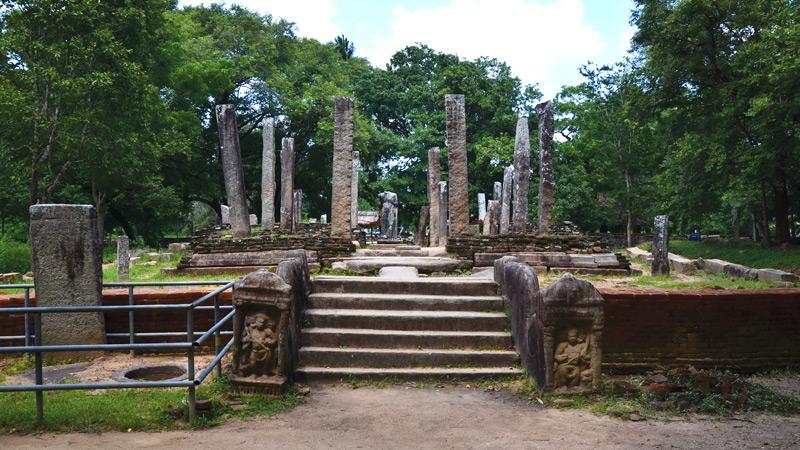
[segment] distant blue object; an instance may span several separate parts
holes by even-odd
[[[700,231],[696,229],[694,230],[693,230],[689,237],[689,240],[692,241],[696,241],[698,242],[702,240]]]

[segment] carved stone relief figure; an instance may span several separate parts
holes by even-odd
[[[242,347],[239,364],[241,375],[246,376],[257,377],[267,375],[274,375],[277,340],[275,333],[276,322],[266,314],[262,312],[246,315],[241,339]]]
[[[590,388],[592,382],[590,347],[584,336],[575,328],[569,328],[566,334],[566,339],[558,344],[555,351],[554,360],[554,388],[563,388],[586,387],[587,380]]]

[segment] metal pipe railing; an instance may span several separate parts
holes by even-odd
[[[231,311],[220,319],[221,310],[232,310],[232,306],[219,305],[219,296],[230,288],[233,292],[234,281],[184,281],[180,282],[115,282],[102,284],[107,288],[127,288],[127,305],[71,306],[30,306],[30,291],[36,287],[32,284],[12,284],[0,285],[1,289],[24,289],[24,307],[0,308],[0,314],[24,314],[24,336],[0,336],[0,341],[24,340],[25,346],[0,347],[0,354],[15,353],[33,353],[35,358],[35,385],[0,386],[0,392],[18,392],[35,391],[37,421],[43,424],[44,412],[44,391],[94,389],[149,388],[186,387],[189,405],[188,420],[194,420],[196,413],[196,389],[216,367],[217,375],[221,377],[221,361],[235,342],[232,338],[224,347],[220,348],[222,334],[232,335],[232,331],[222,331],[223,327],[234,318],[235,312]],[[185,349],[187,358],[187,381],[150,381],[110,383],[43,384],[43,352],[85,351],[130,351],[132,356],[136,350],[164,350]],[[84,312],[122,312],[128,312],[128,333],[106,333],[106,337],[128,337],[128,344],[90,344],[42,345],[42,314],[50,314]],[[189,303],[177,304],[135,305],[135,287],[201,286],[223,285]],[[182,310],[186,312],[186,332],[167,332],[135,333],[135,311]],[[195,347],[199,347],[213,335],[215,358],[196,377],[195,358]],[[213,325],[195,340],[194,319],[194,310],[213,310]],[[182,335],[186,337],[185,342],[136,343],[136,337],[168,337]],[[34,318],[34,332],[30,330],[30,314]],[[213,306],[200,306],[211,299],[215,300]]]

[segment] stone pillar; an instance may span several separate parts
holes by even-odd
[[[276,164],[275,143],[274,118],[265,118],[263,123],[262,140],[262,181],[261,192],[262,210],[261,225],[264,230],[272,230],[275,223],[275,195],[276,187],[275,174]]]
[[[513,181],[514,167],[512,166],[507,166],[504,170],[504,175],[503,179],[501,207],[499,227],[499,234],[507,234],[510,229],[511,207],[511,202]]]
[[[497,200],[495,201],[501,202],[502,200],[502,183],[500,182],[494,182],[493,187],[493,195],[492,200]]]
[[[489,200],[486,214],[483,223],[483,235],[497,235],[499,231],[500,202],[501,201],[496,200]]]
[[[544,355],[544,371],[545,377],[544,390],[558,392],[581,392],[597,389],[601,381],[602,347],[602,337],[604,322],[604,300],[598,291],[590,282],[576,279],[573,275],[568,273],[542,291],[543,314],[540,322],[532,324],[529,332],[537,335],[528,337],[527,342],[541,343],[542,347],[529,350],[535,352],[541,349]],[[529,368],[529,373],[540,372]],[[568,355],[578,355],[577,359]]]
[[[130,257],[129,248],[129,238],[125,235],[117,237],[117,280],[127,280],[129,276]]]
[[[216,105],[216,116],[218,127],[219,142],[221,153],[225,185],[230,212],[231,230],[234,237],[247,237],[250,233],[250,225],[245,190],[244,175],[241,157],[238,128],[236,120],[234,104]]]
[[[668,215],[660,215],[655,217],[654,223],[655,225],[655,235],[652,247],[652,255],[653,259],[651,269],[653,276],[669,276],[670,272],[669,259],[668,254],[669,250]]]
[[[465,99],[464,95],[447,94],[445,98],[446,122],[448,161],[448,196],[450,227],[449,234],[456,236],[465,235],[469,233],[468,179],[467,170],[466,135],[465,110]]]
[[[354,103],[352,98],[346,97],[336,97],[335,103],[333,162],[331,219],[331,237],[351,239],[351,216],[352,180],[353,164],[352,160],[353,142],[353,115]]]
[[[320,217],[320,223],[323,224],[327,224],[327,214],[322,214]]]
[[[520,117],[517,122],[515,143],[514,160],[514,167],[513,210],[512,231],[516,233],[525,233],[527,230],[528,212],[528,196],[530,180],[530,147],[528,123],[528,117]]]
[[[281,197],[280,212],[281,216],[280,229],[291,232],[293,223],[293,175],[295,162],[295,158],[293,144],[293,138],[283,138],[281,152]]]
[[[293,190],[292,223],[292,231],[296,231],[298,229],[298,225],[302,223],[303,191],[299,189],[295,189],[297,190]]]
[[[421,246],[425,246],[426,240],[426,230],[428,227],[430,219],[430,205],[425,205],[421,207],[416,238],[416,245]]]
[[[439,231],[439,241],[438,246],[443,247],[447,245],[449,233],[448,214],[449,209],[448,206],[448,182],[444,181],[439,181],[439,215],[438,219],[439,223],[438,227]]]
[[[291,372],[291,351],[289,347],[291,298],[292,289],[281,277],[263,268],[244,277],[236,282],[232,301],[235,309],[234,322],[234,343],[235,349],[230,380],[231,386],[236,392],[257,393],[272,395],[282,395],[286,390]]]
[[[230,224],[230,208],[226,205],[220,205],[221,219],[220,217],[221,223],[221,224],[225,225],[226,224]]]
[[[37,306],[102,306],[102,254],[95,207],[88,205],[37,204],[30,207],[30,240]],[[55,313],[42,315],[42,345],[83,344],[106,344],[105,326],[103,314],[99,312],[80,313]],[[103,352],[82,352],[78,353],[60,352],[53,355],[48,355],[48,359],[83,359],[98,356]]]
[[[397,221],[398,207],[398,198],[396,193],[386,191],[380,194],[381,206],[380,216],[381,234],[384,239],[398,239],[398,225]]]
[[[357,151],[352,151],[352,163],[351,196],[351,229],[357,228],[358,224],[358,202],[359,182],[360,160],[360,153]]]
[[[538,202],[538,224],[537,233],[547,233],[551,224],[552,214],[552,210],[555,200],[555,184],[552,163],[552,155],[554,127],[552,103],[548,101],[537,105],[535,109],[538,116],[539,148],[540,180]]]
[[[435,247],[440,245],[440,223],[439,219],[440,211],[440,198],[439,189],[441,173],[440,162],[440,150],[437,146],[428,150],[428,167],[427,180],[428,184],[427,189],[428,197],[430,204],[430,225],[429,246]]]
[[[478,220],[483,221],[486,214],[486,198],[485,193],[479,193],[477,194],[478,202]]]

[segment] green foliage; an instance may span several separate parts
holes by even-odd
[[[0,273],[5,272],[14,272],[25,273],[29,271],[31,262],[30,255],[30,246],[25,242],[20,242],[8,237],[0,237]]]
[[[670,241],[670,251],[692,259],[700,258],[709,259],[720,259],[754,268],[774,268],[796,273],[800,272],[800,248],[793,246],[786,249],[776,248],[765,249],[749,241],[741,241],[708,240],[700,242],[686,241]]]

